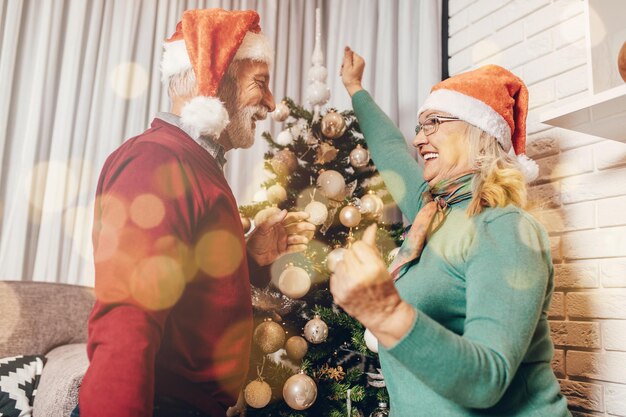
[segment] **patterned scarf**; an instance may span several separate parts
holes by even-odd
[[[475,172],[469,172],[449,180],[443,180],[422,195],[424,204],[417,214],[407,234],[400,250],[388,269],[394,281],[398,279],[401,271],[404,266],[420,256],[424,246],[429,230],[436,231],[443,221],[448,212],[449,207],[458,203],[472,198],[471,184]]]

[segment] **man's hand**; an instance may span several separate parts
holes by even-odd
[[[248,252],[255,260],[261,266],[267,265],[273,262],[280,256],[284,254],[304,251],[315,232],[315,226],[306,221],[310,214],[303,212],[293,212],[289,213],[285,210],[282,211],[271,217],[263,223],[257,226],[247,239],[247,248]]]
[[[350,49],[350,47],[346,46],[344,52],[344,56],[340,72],[342,79],[342,81],[350,96],[363,89],[361,83],[365,65],[364,59],[359,55]]]

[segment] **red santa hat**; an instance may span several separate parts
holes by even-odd
[[[274,53],[266,37],[260,31],[258,12],[250,10],[232,11],[217,9],[186,10],[183,14],[182,19],[177,25],[175,33],[165,41],[161,69],[163,81],[167,81],[172,76],[193,68],[197,83],[197,96],[184,105],[181,111],[181,118],[183,123],[195,129],[202,135],[219,136],[229,122],[229,116],[222,102],[216,97],[219,85],[230,64],[234,60],[250,59],[255,61],[264,62],[272,66]]]
[[[475,70],[456,75],[437,84],[432,88],[429,96],[418,112],[418,118],[425,110],[437,110],[448,113],[465,121],[483,130],[496,138],[505,151],[516,155],[522,171],[529,182],[535,179],[538,174],[538,165],[525,155],[526,135],[526,121],[528,110],[528,91],[523,81],[505,68],[495,65],[486,65]]]

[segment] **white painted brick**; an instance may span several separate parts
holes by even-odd
[[[599,279],[598,276],[598,268],[596,264],[580,263],[575,264],[565,264],[555,265],[555,274],[554,278],[555,284],[555,288],[562,289],[589,288],[597,288]]]
[[[545,131],[553,128],[553,126],[546,124],[542,123],[540,119],[540,115],[543,110],[541,107],[536,109],[531,110],[528,114],[527,121],[527,134],[535,134],[541,131]]]
[[[534,159],[557,154],[559,151],[558,140],[551,135],[551,131],[547,131],[527,137],[526,154],[529,158]]]
[[[611,320],[611,321],[602,321],[602,333],[603,345],[606,350],[626,351],[626,321]]]
[[[623,371],[626,369],[626,353],[618,352],[608,352],[604,353],[573,351],[571,350],[566,353],[566,371],[569,376],[574,376],[620,383],[626,383],[626,372]]]
[[[542,224],[550,234],[595,228],[595,206],[593,202],[586,203],[581,203],[565,206],[561,208],[552,210],[541,210],[533,211],[534,215]]]
[[[611,140],[606,140],[594,145],[594,151],[596,163],[596,167],[601,170],[614,167],[626,165],[626,143],[618,142]],[[624,180],[626,180],[625,176]]]
[[[560,380],[561,390],[562,394],[566,396],[569,406],[591,411],[604,412],[603,391],[603,386],[599,384],[566,380]]]
[[[570,203],[626,195],[626,168],[616,169],[606,170],[594,173],[577,176],[561,180],[561,191],[563,203]]]
[[[554,349],[554,355],[552,359],[551,364],[553,370],[556,376],[559,378],[565,377],[565,351],[558,349]]]
[[[626,417],[626,386],[622,385],[610,384],[605,384],[605,406],[606,410],[611,416],[615,416]]]
[[[555,83],[553,79],[549,79],[542,82],[528,86],[529,98],[529,110],[546,104],[554,101],[556,97],[555,88]]]
[[[619,287],[626,288],[626,260],[615,259],[617,260],[608,260],[603,262],[600,267],[600,277],[603,287]]]
[[[515,44],[522,42],[524,38],[522,22],[518,22],[489,36],[489,37],[478,42],[471,47],[472,53],[472,62],[477,63],[482,61],[489,57],[497,54],[501,54],[508,48]]]
[[[548,314],[548,317],[552,319],[561,318],[565,318],[565,297],[564,293],[560,292],[554,292],[552,296],[552,300]]]
[[[557,49],[585,38],[585,32],[586,24],[585,15],[582,13],[574,17],[556,25],[551,30],[554,41],[554,47]]]
[[[449,16],[453,16],[461,11],[474,2],[474,0],[449,0],[449,9],[448,7]]]
[[[591,322],[556,321],[550,321],[551,337],[555,345],[570,347],[601,348],[600,333],[600,324]]]
[[[578,41],[552,53],[532,61],[524,65],[525,76],[524,80],[528,85],[554,76],[586,63],[585,41]]]
[[[472,6],[469,10],[470,16],[470,21],[475,22],[490,14],[500,8],[504,6],[508,3],[508,0],[476,0]],[[487,23],[491,23],[490,21]]]
[[[471,49],[465,49],[460,52],[453,55],[449,60],[449,71],[450,75],[455,75],[461,72],[468,70],[472,64],[472,60]]]
[[[506,49],[501,53],[487,59],[478,63],[480,66],[489,63],[500,65],[510,69],[527,63],[532,60],[548,54],[553,50],[552,45],[552,38],[548,32],[538,35],[521,43]],[[518,71],[513,71],[516,75],[525,80],[524,76]]]
[[[527,36],[531,36],[536,33],[550,28],[578,14],[583,13],[583,2],[579,1],[558,1],[529,15],[524,19],[525,27]]]
[[[564,73],[556,77],[556,95],[559,99],[583,92],[587,90],[587,65],[585,64]]]
[[[598,200],[597,202],[598,210],[598,221],[599,227],[604,227],[626,225],[626,196],[622,197]]]
[[[468,26],[469,21],[468,16],[469,18],[469,13],[467,9],[465,9],[456,14],[448,20],[448,26],[449,36],[453,36],[455,34],[460,30]]]
[[[618,227],[614,228],[572,232],[562,236],[562,256],[567,259],[585,259],[611,257],[621,257],[626,256],[626,227]]]
[[[616,319],[626,319],[626,292],[614,290],[606,292],[571,292],[567,294],[566,301],[567,315],[571,318],[593,318]],[[626,378],[626,371],[624,375]]]
[[[529,193],[529,198],[533,204],[540,208],[556,208],[561,206],[561,187],[559,182],[554,183],[537,185],[533,185],[528,189]]]
[[[551,136],[558,140],[560,150],[564,150],[571,149],[599,142],[603,140],[602,138],[595,136],[573,131],[559,128],[556,128],[550,131]],[[561,101],[557,102],[561,104]]]
[[[551,254],[553,262],[557,262],[561,260],[562,258],[562,248],[561,237],[556,236],[558,237],[549,237]]]
[[[593,155],[586,149],[582,148],[565,151],[560,154],[536,160],[539,166],[539,175],[536,181],[541,182],[549,181],[565,177],[569,177],[593,171]]]
[[[450,55],[453,55],[484,38],[490,35],[494,30],[489,24],[488,19],[483,19],[473,24],[458,32],[453,36],[449,38],[448,46]]]
[[[504,27],[512,23],[520,20],[537,9],[544,7],[550,4],[550,0],[515,0],[491,14],[492,22],[493,26],[497,29]]]

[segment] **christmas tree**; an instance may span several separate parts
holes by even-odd
[[[356,119],[351,111],[338,113],[332,109],[316,121],[315,114],[285,98],[274,113],[274,119],[283,121],[291,116],[284,129],[275,139],[267,132],[262,135],[271,148],[265,156],[265,167],[274,176],[263,184],[268,198],[265,202],[239,207],[244,223],[259,222],[282,209],[309,212],[311,222],[319,225],[315,238],[305,253],[282,256],[272,267],[272,282],[266,289],[253,288],[253,303],[256,316],[253,354],[249,384],[245,389],[248,416],[365,416],[387,397],[380,374],[377,355],[368,349],[362,325],[333,304],[328,282],[333,267],[341,257],[343,249],[351,244],[370,223],[377,222],[379,226],[377,242],[382,253],[389,258],[401,239],[402,223],[386,224],[381,221],[384,203],[391,203],[390,197],[370,158]],[[308,387],[310,398],[303,394]]]
[[[309,221],[319,226],[305,253],[285,255],[272,265],[272,282],[265,288],[253,288],[253,304],[255,312],[254,344],[249,377],[242,399],[247,405],[244,415],[270,417],[319,417],[368,416],[379,402],[388,402],[378,360],[376,341],[366,333],[363,326],[334,304],[329,289],[329,277],[345,251],[372,222],[379,224],[377,241],[382,254],[390,259],[401,242],[402,224],[386,222],[383,213],[386,204],[393,203],[370,157],[356,118],[351,111],[338,112],[332,109],[320,114],[330,95],[325,83],[327,75],[321,50],[320,13],[317,9],[316,40],[307,98],[314,110],[310,111],[286,98],[280,103],[271,116],[285,128],[274,138],[268,131],[262,135],[271,148],[265,155],[265,167],[272,177],[261,185],[263,197],[255,204],[239,207],[245,230],[249,230],[253,221],[258,224],[280,210],[305,211],[310,214]],[[374,415],[386,416],[386,411],[381,410]]]

